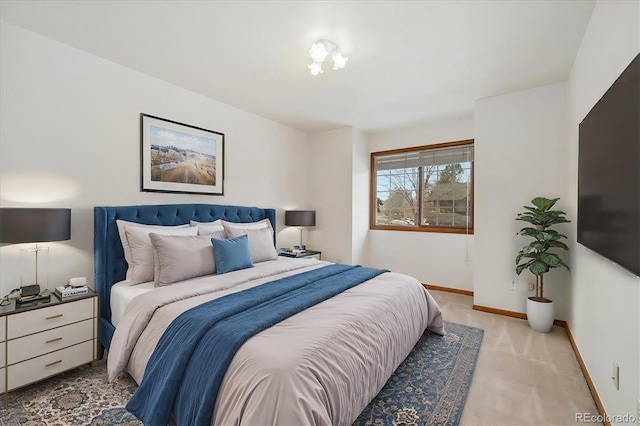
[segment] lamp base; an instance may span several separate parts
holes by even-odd
[[[306,250],[306,245],[296,245],[295,244],[294,249],[302,250]]]
[[[44,288],[48,288],[48,279],[49,247],[43,247],[36,244],[36,248],[25,248],[21,249],[21,278],[20,282],[22,287],[35,284],[39,284]]]

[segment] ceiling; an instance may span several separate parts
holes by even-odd
[[[217,1],[24,1],[0,0],[0,19],[101,57],[225,103],[309,133],[351,125],[364,131],[375,131],[471,114],[478,99],[563,81],[567,79],[595,3],[591,0],[443,1]],[[346,68],[335,72],[327,61],[324,74],[312,76],[308,70],[310,45],[318,39],[332,40],[349,60]]]

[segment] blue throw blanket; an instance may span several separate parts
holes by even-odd
[[[335,264],[267,283],[202,304],[183,313],[171,323],[161,338],[148,362],[142,382],[126,408],[147,425],[167,425],[172,409],[177,425],[210,425],[217,394],[229,364],[240,346],[252,336],[293,315],[378,275],[387,271],[377,269]]]

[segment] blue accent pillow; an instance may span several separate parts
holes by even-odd
[[[216,265],[217,274],[222,274],[234,271],[253,267],[249,248],[247,235],[243,235],[235,238],[225,239],[211,238]]]

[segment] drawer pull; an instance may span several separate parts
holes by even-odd
[[[53,362],[52,362],[48,364],[46,364],[46,367],[52,366],[58,364],[62,362],[62,360],[58,360]]]
[[[45,342],[45,343],[49,344],[47,343],[51,343],[62,340],[62,337],[57,337],[59,338],[52,339]]]
[[[49,316],[51,317],[46,317],[46,320],[54,319],[58,318],[63,317],[63,314],[57,314],[59,315]]]

